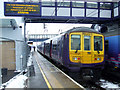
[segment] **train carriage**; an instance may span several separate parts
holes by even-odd
[[[94,70],[99,70],[103,69],[104,61],[104,36],[98,32],[92,29],[85,27],[77,27],[79,28],[74,28],[69,30],[62,34],[58,36],[44,42],[44,53],[42,53],[55,61],[55,62],[59,63],[70,71],[74,71],[81,72],[88,75],[94,74]],[[39,51],[39,48],[38,49]]]

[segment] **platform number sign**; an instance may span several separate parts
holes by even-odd
[[[4,12],[5,16],[27,16],[25,15],[30,16],[40,16],[40,4],[38,3],[15,3],[5,2],[4,5]]]

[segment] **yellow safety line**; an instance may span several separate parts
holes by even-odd
[[[52,88],[50,84],[43,71],[41,68],[41,67],[38,62],[36,59],[36,61],[42,74],[47,85],[49,89],[50,90],[52,90]]]

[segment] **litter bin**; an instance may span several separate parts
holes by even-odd
[[[34,65],[32,65],[28,67],[28,75],[29,77],[34,76],[35,76],[35,74]]]
[[[6,68],[2,68],[1,71],[2,71],[2,75],[7,75],[7,73],[8,69]]]

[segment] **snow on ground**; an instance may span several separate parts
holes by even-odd
[[[11,80],[11,82],[5,87],[8,88],[24,88],[25,87],[25,83],[28,78],[28,77],[24,75],[20,75],[15,78],[16,79]]]
[[[20,74],[16,76],[11,79],[7,82],[3,84],[2,85],[0,88],[0,90],[4,88],[5,85],[5,88],[25,88],[25,87],[27,83],[26,80],[27,82],[28,77],[24,75]],[[32,51],[29,56],[30,56],[28,60],[27,67],[28,65],[28,67],[32,65],[33,61],[32,60]],[[14,71],[17,72],[21,72],[21,70],[17,70],[19,71]]]
[[[106,81],[105,81],[101,79],[100,81],[102,82],[101,88],[102,87],[108,89],[112,88],[116,89],[120,89],[119,85],[118,84],[114,84],[110,82]]]

